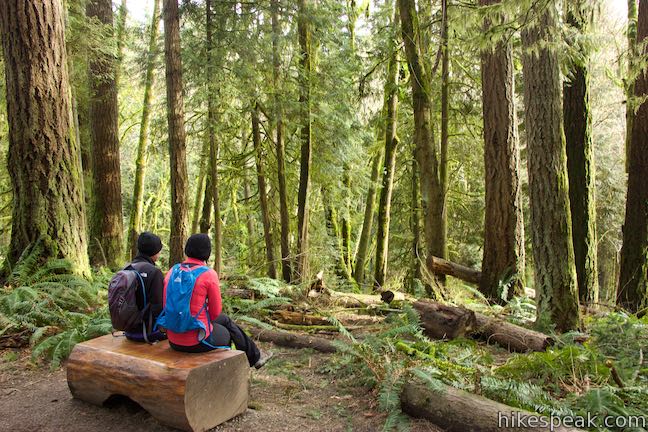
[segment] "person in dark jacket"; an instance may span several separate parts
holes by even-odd
[[[126,337],[131,340],[152,342],[166,339],[166,337],[161,331],[153,331],[153,327],[157,318],[162,311],[163,307],[164,277],[163,273],[155,264],[159,258],[162,247],[162,242],[158,236],[150,232],[142,232],[138,238],[137,244],[138,254],[126,268],[131,268],[139,272],[144,283],[144,288],[146,296],[146,306],[142,290],[136,291],[136,301],[139,309],[143,311],[143,317],[147,330],[147,337],[145,338],[141,324],[125,332]]]

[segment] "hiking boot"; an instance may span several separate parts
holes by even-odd
[[[269,351],[261,351],[261,354],[259,359],[254,365],[255,369],[259,369],[265,365],[273,356],[273,352]]]

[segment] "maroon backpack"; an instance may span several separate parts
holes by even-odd
[[[144,283],[141,274],[130,265],[117,272],[110,281],[108,289],[108,302],[112,325],[115,330],[119,330],[126,331],[131,330],[140,323],[144,325],[142,317],[148,308]],[[144,302],[144,306],[142,310],[138,307],[136,299],[136,293],[138,289],[142,290]]]

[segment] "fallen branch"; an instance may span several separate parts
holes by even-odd
[[[325,353],[333,353],[337,351],[337,349],[333,343],[327,339],[279,331],[266,330],[255,328],[249,328],[250,334],[256,339],[265,342],[271,342],[279,346],[294,348],[311,348],[317,351]]]
[[[481,277],[481,271],[479,270],[464,266],[438,257],[428,256],[426,263],[429,270],[435,274],[442,274],[452,276],[467,282],[474,284],[479,284]]]

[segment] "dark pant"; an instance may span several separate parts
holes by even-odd
[[[179,351],[195,353],[211,351],[217,347],[228,346],[233,342],[238,350],[244,351],[251,367],[260,359],[260,352],[254,341],[250,339],[244,331],[225,314],[221,313],[216,319],[212,321],[213,329],[212,333],[202,342],[196,345],[190,346],[183,346],[170,343],[171,347]]]

